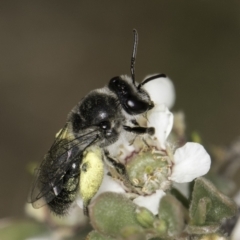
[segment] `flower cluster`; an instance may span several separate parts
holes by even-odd
[[[160,200],[172,186],[174,182],[180,183],[191,182],[196,178],[205,174],[209,171],[211,162],[210,157],[201,144],[190,142],[179,148],[176,147],[177,143],[168,142],[168,137],[171,132],[173,125],[173,114],[169,111],[168,107],[172,107],[175,99],[175,94],[173,85],[170,79],[161,77],[146,83],[143,87],[148,93],[151,99],[154,103],[154,108],[147,112],[147,114],[138,118],[138,122],[143,126],[150,127],[154,127],[155,133],[150,136],[139,136],[132,145],[128,142],[120,146],[115,158],[121,158],[117,156],[124,156],[124,164],[126,168],[130,186],[108,175],[107,169],[101,186],[94,198],[104,192],[111,192],[124,193],[132,199],[134,203],[149,210],[155,215],[157,214]],[[79,204],[82,208],[82,201],[78,200]]]

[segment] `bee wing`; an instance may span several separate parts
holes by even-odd
[[[57,134],[54,142],[52,146],[48,152],[45,156],[43,161],[38,169],[35,170],[35,178],[32,189],[28,198],[30,203],[32,203],[34,208],[39,208],[49,202],[61,192],[63,185],[63,179],[66,173],[72,166],[75,162],[78,168],[77,170],[77,174],[81,173],[80,172],[79,166],[81,159],[81,155],[86,148],[96,142],[98,138],[97,131],[93,129],[85,129],[77,138],[73,136],[72,132],[69,127],[69,123],[67,123],[61,131]]]

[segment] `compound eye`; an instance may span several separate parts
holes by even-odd
[[[150,103],[140,100],[142,99],[137,99],[129,98],[127,102],[128,110],[130,114],[140,114],[146,111],[151,109],[154,106],[152,102]]]
[[[111,125],[109,121],[104,121],[99,124],[99,125],[102,130],[107,130],[111,129]]]

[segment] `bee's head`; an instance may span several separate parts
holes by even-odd
[[[128,76],[118,76],[120,77],[115,77],[111,79],[108,86],[110,90],[116,94],[118,98],[120,103],[125,111],[129,114],[131,115],[135,115],[143,113],[149,110],[154,107],[153,103],[147,93],[142,89],[138,89],[132,81]]]

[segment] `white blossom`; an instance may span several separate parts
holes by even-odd
[[[160,78],[153,79],[153,80],[148,82],[141,87],[146,90],[150,95],[151,96],[151,100],[156,104],[165,104],[167,108],[171,109],[174,104],[175,100],[175,89],[173,84],[171,80],[167,77],[158,77]],[[157,75],[155,74],[153,75],[148,75],[143,81],[144,83],[144,80],[152,76]]]
[[[147,127],[155,127],[155,139],[158,143],[157,145],[162,149],[166,149],[167,139],[169,134],[172,129],[173,123],[173,114],[168,110],[167,106],[171,107],[175,99],[175,95],[174,88],[171,87],[172,82],[167,82],[166,78],[161,78],[149,82],[144,85],[145,90],[149,93],[151,99],[154,101],[155,107],[147,113]],[[204,175],[208,172],[210,168],[211,160],[209,155],[206,151],[203,146],[197,143],[192,143],[188,142],[182,147],[178,148],[174,154],[172,160],[172,170],[171,174],[168,179],[178,183],[184,183],[189,182],[200,176]],[[133,201],[140,206],[144,205],[155,214],[159,204],[160,198],[165,195],[157,194],[156,190],[156,198],[152,197],[155,195],[147,196],[142,196]],[[168,95],[164,95],[166,94],[162,92],[168,90]],[[161,90],[157,87],[162,85]],[[139,204],[139,199],[141,200]]]

